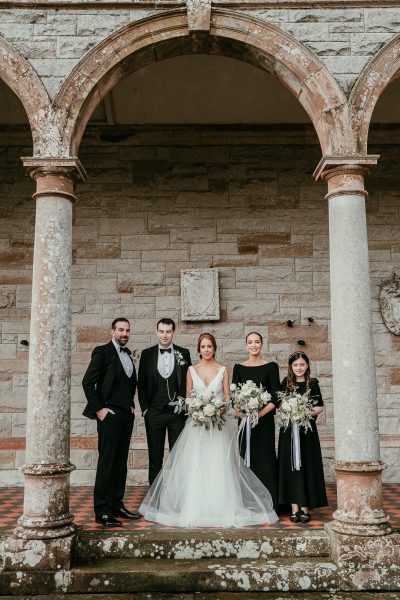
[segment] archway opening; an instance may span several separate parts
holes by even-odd
[[[399,380],[398,370],[390,366],[397,359],[399,348],[398,341],[395,336],[390,334],[383,321],[380,311],[379,297],[383,282],[391,277],[394,272],[399,273],[400,245],[400,217],[399,213],[400,195],[399,163],[400,159],[400,78],[395,78],[384,90],[376,103],[371,119],[368,136],[368,154],[379,154],[378,165],[372,169],[366,183],[369,197],[366,202],[371,283],[374,315],[373,324],[376,342],[375,353],[380,358],[376,360],[377,377],[378,381],[385,381],[384,393],[382,387],[378,388],[378,406],[380,413],[379,421],[381,437],[393,440],[390,444],[381,444],[381,458],[388,466],[385,477],[390,481],[398,478],[397,470],[399,450],[398,433],[395,426],[397,418],[396,411],[393,407],[397,405]],[[390,361],[383,359],[387,351]],[[381,343],[385,338],[385,346]]]
[[[31,199],[34,188],[33,182],[26,177],[20,157],[24,155],[32,155],[32,135],[27,116],[19,97],[0,79],[0,170],[1,174],[0,189],[0,308],[2,324],[0,342],[0,401],[2,445],[1,456],[0,486],[21,485],[24,477],[17,469],[22,463],[26,417],[26,390],[28,366],[28,347],[26,343],[29,339],[31,290],[34,235],[35,206]]]
[[[314,373],[331,359],[328,339],[329,301],[328,225],[322,190],[313,180],[312,173],[320,157],[320,146],[311,120],[290,92],[266,70],[232,56],[199,53],[172,56],[141,66],[110,89],[94,111],[82,139],[79,153],[90,179],[79,190],[74,233],[75,265],[73,274],[75,351],[84,373],[93,345],[106,339],[113,316],[124,313],[132,323],[132,349],[138,351],[154,343],[155,321],[164,315],[176,319],[178,329],[177,342],[191,349],[195,361],[195,346],[199,331],[212,330],[218,341],[219,360],[230,367],[244,357],[243,335],[250,329],[259,329],[268,341],[265,353],[285,368],[287,357],[304,333],[308,317],[317,319],[311,335],[316,337],[311,349],[311,337],[306,337],[314,363]],[[188,323],[181,318],[180,279],[182,269],[215,267],[219,270],[221,319],[215,323]],[[129,463],[131,483],[147,483],[147,453],[142,420],[138,416]],[[79,446],[71,456],[78,469],[71,475],[73,484],[92,481],[96,439],[80,435]],[[327,377],[325,391],[327,410],[320,427],[326,465],[332,456],[330,388]],[[73,383],[73,431],[78,432],[82,393],[79,380]],[[292,319],[296,327],[281,326]],[[334,476],[327,466],[328,478]]]

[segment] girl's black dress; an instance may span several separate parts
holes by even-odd
[[[251,430],[250,449],[250,468],[269,491],[272,497],[275,510],[278,508],[278,468],[275,447],[275,439],[274,412],[272,411],[259,420],[258,424]],[[276,406],[278,401],[276,394],[280,389],[279,368],[276,362],[271,362],[264,365],[256,366],[247,366],[239,364],[235,364],[232,378],[232,382],[236,384],[245,382],[251,380],[258,385],[262,385],[271,395],[271,400]],[[243,458],[246,450],[246,442],[244,434],[242,437],[240,451]]]
[[[316,425],[316,417],[311,419],[311,430],[300,427],[300,439],[301,467],[299,471],[292,471],[291,444],[291,425],[285,430],[280,428],[278,450],[279,480],[279,504],[284,505],[293,503],[305,507],[314,508],[328,505],[325,486],[322,458],[319,437]],[[315,406],[324,406],[317,378],[310,380],[310,396]],[[301,395],[306,392],[306,382],[298,382],[296,388]],[[286,377],[282,383],[282,390],[286,389]]]

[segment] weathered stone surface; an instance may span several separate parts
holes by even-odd
[[[187,321],[211,321],[219,320],[220,315],[219,306],[219,294],[218,269],[191,269],[182,271],[181,278],[182,320]]]

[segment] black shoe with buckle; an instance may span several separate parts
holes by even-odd
[[[291,514],[290,517],[290,521],[294,523],[299,523],[301,519],[300,515],[300,511],[298,511],[296,512]]]
[[[120,507],[122,508],[114,509],[113,512],[114,517],[119,517],[125,519],[133,519],[131,520],[138,519],[139,519],[143,516],[139,513],[135,513],[131,512],[124,507]]]
[[[311,517],[312,516],[308,513],[305,513],[302,509],[300,512],[300,521],[303,523],[307,523],[310,521]]]
[[[95,522],[103,525],[103,526],[111,528],[116,527],[120,527],[122,526],[122,522],[116,519],[112,516],[108,514],[99,514],[101,515],[96,515],[95,520]]]

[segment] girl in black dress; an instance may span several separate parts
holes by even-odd
[[[301,465],[300,470],[292,470],[292,428],[280,429],[278,451],[279,477],[279,504],[291,504],[292,513],[289,519],[295,523],[301,522],[305,523],[310,520],[309,508],[314,508],[328,505],[326,494],[321,451],[316,422],[317,417],[323,410],[323,401],[317,379],[311,379],[310,374],[310,360],[304,352],[295,352],[289,356],[288,376],[282,381],[282,391],[287,392],[296,391],[302,395],[310,389],[309,397],[313,404],[311,423],[311,428],[306,431],[304,427],[299,427]]]
[[[250,448],[250,468],[269,491],[272,497],[275,511],[278,505],[278,478],[277,461],[275,449],[275,437],[274,414],[278,400],[276,395],[280,388],[279,369],[276,362],[267,362],[261,355],[263,340],[261,334],[252,331],[246,337],[246,348],[248,352],[248,359],[242,363],[234,365],[232,383],[237,384],[251,380],[265,389],[271,394],[271,401],[259,411],[259,423],[251,429]],[[246,440],[243,434],[240,448],[241,454],[244,458],[246,450]]]

